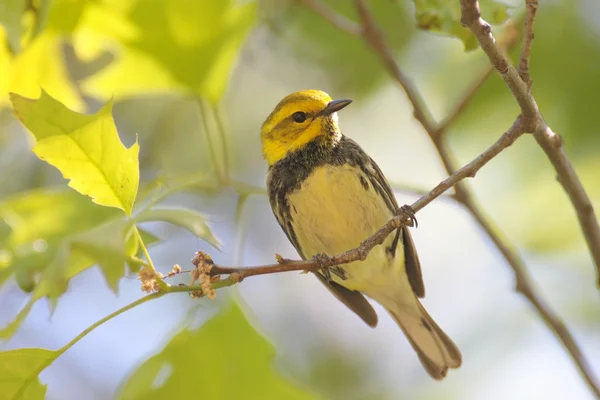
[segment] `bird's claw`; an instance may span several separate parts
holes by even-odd
[[[346,275],[344,270],[340,266],[331,266],[331,257],[330,257],[323,253],[318,253],[312,258],[319,266],[322,274],[329,283],[332,279],[332,273],[337,276],[344,280],[346,279]]]
[[[406,204],[401,207],[400,208],[400,212],[405,214],[405,215],[409,217],[410,221],[411,222],[407,225],[413,227],[418,228],[418,222],[415,215],[415,212],[411,206],[407,204]]]

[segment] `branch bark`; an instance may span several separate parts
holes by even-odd
[[[534,31],[533,27],[538,5],[538,0],[526,0],[526,11],[525,30],[522,49],[518,69],[519,75],[528,88],[531,89],[532,83],[529,71],[529,67],[532,44],[534,37]]]

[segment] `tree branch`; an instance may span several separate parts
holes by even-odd
[[[529,89],[531,89],[532,81],[529,72],[529,63],[533,39],[534,39],[534,32],[533,27],[538,5],[538,0],[526,0],[526,9],[525,30],[522,49],[518,69],[519,76]]]
[[[491,239],[512,269],[516,279],[516,288],[534,307],[542,319],[559,339],[593,392],[600,398],[600,389],[593,376],[590,366],[569,330],[554,311],[545,303],[535,289],[530,276],[521,257],[511,244],[500,237],[489,218],[485,216],[468,187],[462,181],[455,185],[456,197],[470,212],[475,220]],[[520,131],[515,125],[528,132],[538,131],[538,122],[542,121],[537,105],[531,96],[526,85],[495,43],[489,24],[481,19],[478,2],[473,0],[461,0],[462,22],[472,30],[489,58],[494,68],[499,71],[521,107],[522,115],[500,140],[508,136],[514,141],[521,135],[510,135],[511,130]],[[379,57],[386,68],[399,85],[404,89],[415,110],[414,115],[431,139],[448,173],[451,177],[455,174],[454,158],[442,134],[457,116],[451,116],[436,127],[427,110],[424,102],[412,84],[402,73],[393,58],[363,0],[356,0],[357,7],[363,27],[363,38]],[[593,215],[593,210],[571,166],[570,171],[562,171],[559,176],[568,175],[569,186],[580,205],[575,205],[581,220],[585,218],[584,231],[600,232],[593,226],[598,223]],[[586,233],[586,238],[598,265],[600,265],[594,249],[597,249],[600,257],[600,233],[596,245],[596,235]],[[555,157],[555,161],[563,168],[571,165],[565,158]],[[533,29],[533,12],[530,16],[526,20],[529,25],[526,29]],[[464,108],[459,104],[455,113],[460,113]],[[331,21],[331,15],[320,13],[326,19]],[[476,91],[479,85],[475,84],[472,89]],[[305,4],[310,7],[314,0]],[[525,49],[531,46],[530,40]]]
[[[590,252],[595,263],[597,272],[597,286],[600,287],[600,227],[591,202],[569,159],[564,151],[562,138],[552,131],[545,122],[527,85],[521,78],[515,69],[500,52],[495,44],[490,25],[480,17],[478,0],[460,0],[462,15],[462,23],[471,29],[477,38],[482,48],[496,69],[500,73],[520,105],[527,131],[533,133],[536,140],[547,156],[556,170],[559,180],[575,209],[583,233]],[[527,0],[528,15],[526,21],[526,30],[532,30],[537,1],[533,0]],[[529,56],[533,32],[530,36],[526,34],[522,57]],[[521,65],[528,65],[528,61],[521,60]]]

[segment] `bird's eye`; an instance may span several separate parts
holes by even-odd
[[[294,112],[296,113],[292,114],[292,118],[295,122],[300,123],[304,122],[306,119],[307,118],[306,113],[302,112]]]

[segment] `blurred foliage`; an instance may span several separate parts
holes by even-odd
[[[319,348],[311,351],[311,357],[314,361],[313,366],[304,380],[308,383],[309,387],[313,387],[322,391],[326,398],[331,399],[364,400],[379,400],[387,398],[387,393],[383,388],[370,385],[372,377],[365,360],[354,359],[335,347]],[[352,381],[352,385],[347,384]],[[300,371],[298,375],[302,375]]]
[[[444,34],[459,38],[463,41],[466,50],[472,50],[478,47],[477,40],[470,30],[462,25],[460,21],[461,16],[460,1],[434,0],[414,0],[416,11],[416,16],[417,26],[421,29]],[[480,0],[479,3],[483,19],[494,26],[503,23],[508,18],[507,5],[492,0]]]
[[[251,327],[238,306],[234,303],[222,310],[220,315],[212,318],[196,331],[186,329],[174,336],[162,351],[144,362],[123,384],[118,399],[145,399],[184,398],[189,397],[192,393],[201,398],[218,400],[223,399],[283,399],[298,400],[319,398],[293,386],[273,370],[272,363],[275,353],[271,345]]]
[[[372,52],[359,37],[352,36],[328,23],[323,23],[323,18],[312,10],[293,0],[262,0],[262,5],[264,18],[269,28],[297,59],[316,66],[327,76],[327,80],[332,86],[331,90],[346,93],[350,96],[358,96],[373,92],[379,85],[389,79],[379,60],[372,56]],[[414,29],[414,23],[406,8],[406,4],[392,1],[377,1],[370,4],[374,15],[386,36],[388,44],[394,52],[400,53],[407,44]],[[352,1],[329,0],[322,2],[331,6],[334,11],[354,21],[359,21]]]
[[[83,19],[93,21],[85,28],[85,38],[75,43],[75,49],[86,51],[110,37],[117,43],[118,59],[104,70],[88,79],[83,85],[86,91],[100,98],[108,98],[115,94],[120,97],[140,93],[181,89],[204,97],[213,102],[218,101],[223,93],[234,60],[244,39],[254,23],[257,3],[251,2],[240,6],[235,0],[212,1],[206,0],[192,2],[184,0],[167,1],[142,0],[138,1],[106,1],[87,8]],[[127,26],[129,35],[119,32],[113,32],[115,26]]]
[[[243,208],[249,196],[265,190],[233,180],[231,171],[236,164],[230,155],[234,133],[228,130],[228,113],[221,101],[246,40],[258,37],[262,51],[288,55],[295,65],[271,65],[272,70],[282,69],[296,85],[305,86],[297,70],[314,68],[331,91],[361,97],[377,92],[389,78],[382,65],[360,38],[344,32],[298,1],[178,0],[8,0],[0,2],[0,225],[0,286],[14,283],[30,295],[28,302],[0,332],[0,339],[11,339],[38,300],[48,298],[52,312],[74,276],[97,265],[110,289],[115,293],[122,278],[142,265],[143,248],[166,240],[138,226],[152,221],[182,227],[214,248],[220,245],[201,211],[165,202],[183,191],[197,200],[226,186],[238,196],[233,219],[243,239]],[[175,335],[162,351],[147,360],[122,383],[120,398],[204,397],[209,398],[316,398],[298,388],[273,369],[274,349],[252,327],[235,303],[197,330],[185,330]],[[593,25],[583,23],[579,3],[547,2],[539,9],[531,68],[536,98],[550,125],[565,137],[569,153],[575,155],[576,166],[592,198],[600,198],[598,140],[595,117],[595,95],[600,89],[600,41]],[[513,152],[510,188],[490,198],[490,207],[502,217],[502,226],[523,248],[541,255],[584,246],[569,204],[540,151],[520,142]],[[435,40],[449,48],[460,47],[459,40],[422,35],[419,29],[460,39],[468,51],[477,47],[474,38],[460,23],[458,0],[368,1],[393,53],[400,59]],[[513,119],[518,109],[501,79],[495,75],[486,82],[451,131],[451,139],[469,158],[481,152],[476,143],[490,144]],[[362,386],[368,373],[361,362],[322,348],[305,378],[308,386],[328,398],[387,399],[384,389]],[[24,349],[0,352],[0,384],[0,400],[27,384],[23,399],[42,399],[46,391],[34,372],[58,353],[42,349]],[[475,55],[441,50],[425,60],[425,69],[445,78],[446,89],[471,76]],[[509,7],[493,0],[480,0],[484,19],[495,25],[507,20]],[[356,25],[360,21],[351,1],[328,0],[324,3]],[[26,136],[10,113],[9,93],[13,93],[13,111],[32,135]],[[58,172],[26,155],[33,142],[33,154],[57,168]],[[262,92],[249,99],[259,102]],[[65,187],[61,174],[74,190]],[[424,87],[438,78],[428,77]],[[517,61],[518,48],[510,54]]]

